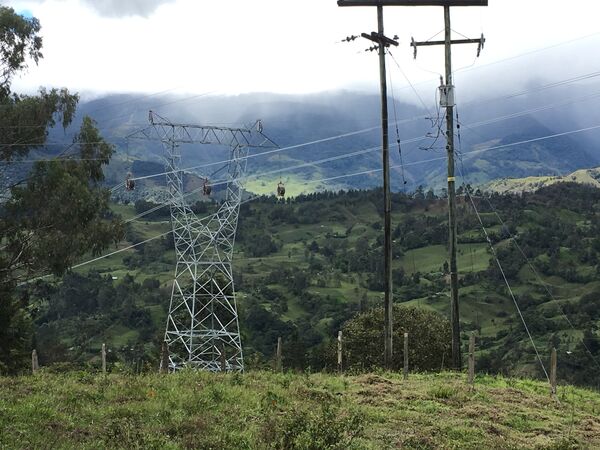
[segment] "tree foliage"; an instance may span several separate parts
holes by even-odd
[[[28,59],[32,59],[37,64],[39,59],[43,57],[41,52],[42,44],[42,39],[38,34],[41,28],[39,21],[35,18],[27,18],[17,14],[11,7],[0,6],[0,91],[4,96],[10,94],[10,84],[14,74],[26,68]]]
[[[25,18],[15,13],[13,9],[0,6],[0,120],[3,126],[0,131],[0,161],[9,162],[29,154],[32,149],[39,148],[54,159],[37,161],[25,180],[11,180],[11,184],[1,193],[5,201],[0,208],[0,311],[2,322],[0,329],[0,370],[14,371],[23,360],[22,349],[31,346],[27,293],[17,294],[17,283],[39,274],[63,275],[82,256],[89,253],[96,255],[123,237],[123,227],[121,221],[111,216],[108,204],[110,193],[100,185],[104,178],[103,169],[113,153],[113,147],[102,138],[93,120],[86,116],[71,145],[59,154],[46,146],[49,130],[59,123],[65,128],[72,122],[79,97],[64,89],[40,90],[36,96],[13,94],[10,89],[12,76],[26,68],[30,59],[37,63],[42,56],[41,49],[40,25],[36,18]]]
[[[123,226],[117,218],[109,219],[109,191],[99,186],[103,178],[102,166],[107,164],[114,149],[101,138],[92,119],[86,117],[74,142],[79,148],[80,159],[59,159],[36,162],[25,186],[14,186],[11,191],[11,198],[5,206],[5,214],[3,218],[5,247],[5,252],[11,255],[7,269],[13,274],[10,279],[17,280],[32,273],[48,270],[55,275],[63,275],[80,257],[89,252],[96,256],[111,243],[116,243],[123,237]]]
[[[11,161],[26,155],[33,149],[44,147],[48,134],[48,130],[58,124],[65,128],[71,123],[78,103],[78,95],[72,94],[65,88],[48,90],[40,88],[37,95],[33,96],[29,95],[5,94],[0,87],[0,120],[2,124],[0,131],[0,160]],[[52,149],[45,149],[48,153],[53,154]]]
[[[403,340],[405,332],[409,333],[409,362],[411,370],[424,371],[439,370],[450,355],[450,326],[448,321],[437,313],[421,309],[405,307],[395,307],[393,313],[393,339],[395,344],[392,363],[392,370],[400,370],[403,366]],[[343,329],[345,360],[349,369],[370,370],[383,366],[384,350],[383,346],[384,326],[384,308],[376,308],[359,314],[344,324]]]

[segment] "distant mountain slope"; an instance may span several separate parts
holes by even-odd
[[[484,185],[484,191],[503,193],[511,193],[532,192],[542,188],[548,186],[558,183],[572,182],[596,187],[600,189],[600,168],[578,170],[568,175],[562,176],[547,176],[516,178],[504,178],[496,180]]]
[[[479,185],[497,178],[517,178],[533,176],[552,176],[594,166],[598,163],[597,158],[588,151],[584,145],[569,135],[540,140],[537,139],[557,134],[557,131],[550,129],[532,118],[520,118],[511,121],[498,129],[477,134],[474,139],[472,135],[462,143],[462,151],[457,148],[457,175],[464,176],[464,182],[473,185]],[[445,166],[427,176],[427,185],[435,185],[437,179],[444,181]],[[508,130],[505,125],[512,125]],[[492,138],[494,134],[501,137]],[[524,142],[518,145],[512,144]]]
[[[175,122],[240,126],[262,119],[265,133],[283,148],[292,147],[281,152],[249,158],[247,172],[256,176],[246,184],[248,189],[255,192],[267,191],[280,177],[291,184],[295,193],[307,192],[328,188],[370,188],[381,184],[381,163],[378,95],[344,91],[300,96],[265,94],[248,94],[236,96],[153,96],[115,95],[101,97],[81,104],[75,122],[66,135],[61,129],[51,132],[52,140],[68,142],[82,116],[87,114],[95,118],[104,136],[116,145],[118,151],[107,173],[107,183],[120,182],[134,161],[151,161],[162,165],[163,148],[159,143],[126,139],[132,132],[148,125],[148,110],[153,110]],[[532,114],[513,116],[518,113],[562,100],[559,94],[550,100],[539,94],[535,96],[523,96],[511,103],[487,102],[467,104],[460,109],[461,138],[457,143],[457,152],[463,155],[461,169],[471,184],[480,184],[501,177],[550,176],[599,165],[598,134],[593,132],[536,140],[558,133],[596,124],[572,108],[547,109]],[[400,122],[397,135],[393,122],[390,127],[390,151],[393,189],[413,191],[420,185],[441,188],[445,185],[445,145],[440,118],[426,119],[430,112],[409,103],[396,101],[397,118]],[[188,147],[182,148],[184,168],[228,159],[227,149]],[[196,171],[200,177],[209,176],[218,166]],[[402,161],[396,140],[398,136],[402,141]],[[511,144],[528,140],[532,141],[515,147]],[[362,152],[348,157],[343,155]]]

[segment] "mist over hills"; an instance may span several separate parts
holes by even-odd
[[[263,121],[265,134],[283,148],[363,130],[361,133],[248,159],[248,173],[258,175],[247,183],[250,191],[270,191],[272,182],[280,178],[296,187],[295,192],[345,188],[366,188],[379,185],[381,161],[379,118],[380,110],[378,94],[337,91],[310,95],[247,94],[235,96],[110,95],[82,102],[72,129],[76,130],[83,115],[90,115],[96,120],[103,135],[117,146],[117,154],[107,173],[107,183],[119,183],[135,161],[149,161],[162,165],[163,150],[158,143],[125,139],[129,134],[148,125],[148,113],[150,109],[175,122],[228,126],[249,126],[259,119]],[[558,175],[600,165],[600,132],[593,130],[546,139],[537,139],[600,124],[600,114],[593,109],[597,95],[587,95],[591,87],[582,85],[548,89],[530,89],[530,93],[458,104],[457,161],[457,175],[464,173],[467,182],[480,185],[496,178]],[[439,108],[418,106],[408,102],[390,99],[390,153],[392,169],[392,188],[413,190],[419,185],[440,189],[444,186],[446,166],[443,116]],[[226,148],[182,148],[184,168],[228,159]],[[199,176],[210,176],[220,165],[196,171]],[[69,135],[54,129],[52,139],[67,140]],[[397,118],[402,150],[402,161],[398,149],[395,122]],[[286,169],[304,163],[315,163],[292,171]],[[155,173],[142,167],[137,176]],[[338,158],[325,164],[317,162],[327,158]],[[361,154],[349,157],[343,155],[364,150]],[[346,176],[366,171],[362,175]]]

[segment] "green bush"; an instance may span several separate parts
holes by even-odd
[[[341,411],[339,400],[334,398],[321,399],[321,407],[307,410],[287,407],[285,399],[270,391],[262,399],[262,410],[265,418],[262,429],[262,441],[267,448],[298,450],[342,450],[351,449],[354,439],[362,435],[364,427],[364,415],[354,411]]]
[[[443,359],[448,360],[451,353],[450,346],[450,326],[448,321],[438,313],[421,309],[404,307],[395,307],[393,315],[393,337],[394,347],[392,363],[392,370],[400,370],[403,366],[403,341],[405,332],[409,332],[409,363],[411,370],[422,371],[432,371],[441,369]],[[383,335],[384,331],[383,308],[377,308],[359,314],[345,323],[343,329],[344,343],[344,359],[347,369],[362,370],[372,370],[383,365]]]

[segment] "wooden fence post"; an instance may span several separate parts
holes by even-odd
[[[551,394],[552,395],[556,395],[557,391],[557,353],[556,348],[553,348],[551,354],[550,376]]]
[[[341,329],[338,333],[337,344],[337,357],[338,373],[342,373],[343,369],[342,350],[343,350],[342,345],[342,332]]]
[[[282,338],[278,337],[277,343],[276,356],[276,371],[281,372],[282,370]]]
[[[104,342],[102,345],[101,351],[102,369],[102,373],[105,374],[106,374],[106,345]]]
[[[38,359],[37,351],[34,349],[32,352],[32,373],[34,374],[39,370],[39,366]]]
[[[169,369],[169,359],[168,346],[166,342],[163,342],[161,348],[161,355],[159,373],[164,374],[168,373]]]
[[[408,337],[409,335],[406,331],[404,334],[404,356],[403,379],[406,380],[408,379],[409,366],[408,347]]]
[[[476,333],[472,332],[469,339],[469,344],[468,367],[468,383],[472,390],[474,387],[475,362],[474,350],[475,352],[475,334]]]
[[[226,361],[225,348],[225,344],[222,344],[221,349],[220,360],[221,366],[221,370],[222,372],[226,372]]]

